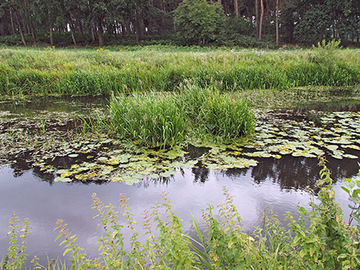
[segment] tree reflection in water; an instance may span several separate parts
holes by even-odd
[[[266,180],[270,180],[280,185],[281,189],[303,189],[308,186],[314,188],[315,183],[319,178],[320,167],[316,164],[318,163],[317,159],[311,158],[305,158],[286,156],[278,160],[269,158],[267,159],[260,159],[259,163],[256,167],[250,168],[252,178],[256,184],[260,184]],[[347,177],[351,177],[357,174],[359,167],[357,164],[357,160],[337,160],[330,157],[327,165],[330,170],[332,178],[336,181]],[[246,174],[249,169],[235,169],[224,172],[226,175],[234,179],[238,179]]]

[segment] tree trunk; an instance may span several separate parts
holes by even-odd
[[[256,36],[258,40],[259,38],[259,12],[258,8],[259,4],[258,1],[260,0],[255,0],[255,17],[256,23],[255,21],[256,31]]]
[[[72,40],[75,46],[77,46],[77,43],[75,37],[75,26],[73,22],[73,17],[71,12],[69,12],[70,25],[70,29]]]
[[[74,46],[77,46],[77,44],[75,36],[75,28],[73,22],[71,22],[70,25],[70,29],[72,40],[74,44]]]
[[[81,36],[83,40],[87,40],[86,39],[83,26],[82,24],[84,23],[80,20],[78,23],[79,31],[80,29]]]
[[[263,23],[264,9],[264,5],[263,0],[260,0],[261,8],[260,22],[259,25],[259,40],[263,39],[262,38],[262,29]]]
[[[91,42],[95,42],[96,41],[95,36],[95,30],[97,30],[93,28],[95,28],[94,25],[91,25],[90,31],[91,37]]]
[[[275,14],[276,26],[276,45],[279,45],[279,21],[278,17],[279,13],[278,15],[279,11],[279,0],[276,0],[276,10]]]
[[[235,16],[238,17],[239,15],[239,9],[238,0],[234,0],[234,4]]]
[[[52,47],[54,42],[53,37],[53,29],[51,20],[51,16],[50,9],[48,9],[48,18],[49,28],[49,32],[50,44]]]
[[[5,27],[2,19],[0,19],[0,34],[1,36],[5,36],[6,35],[5,32]]]
[[[23,32],[21,23],[17,9],[14,7],[13,6],[14,11],[15,19],[18,25],[18,28],[19,32],[23,45],[27,45],[24,34]]]
[[[126,30],[126,35],[130,35],[131,33],[131,25],[130,27],[131,23],[129,19],[126,19],[125,23],[126,25],[125,29],[126,28],[125,32]]]
[[[143,19],[142,17],[136,9],[135,12],[135,26],[136,42],[138,43],[142,40],[143,36]]]
[[[105,45],[103,33],[103,29],[101,24],[100,22],[97,30],[98,39],[99,43],[99,47],[103,47]]]
[[[16,34],[14,21],[13,17],[13,13],[11,7],[9,11],[10,12],[10,16],[11,30],[13,35],[14,35]]]

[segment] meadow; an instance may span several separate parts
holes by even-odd
[[[336,49],[336,46],[321,46],[310,49],[276,50],[254,50],[236,48],[232,49],[223,48],[213,49],[196,47],[192,50],[184,48],[163,46],[131,47],[92,48],[82,49],[32,48],[18,48],[4,47],[0,48],[0,91],[2,95],[108,95],[112,93],[122,93],[156,91],[177,91],[180,86],[189,82],[195,82],[201,87],[216,85],[220,90],[231,91],[250,89],[280,89],[309,86],[355,86],[360,84],[360,51],[355,49]]]

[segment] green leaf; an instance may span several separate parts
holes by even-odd
[[[343,186],[340,187],[348,194],[350,194],[350,190],[347,188]]]
[[[73,249],[69,248],[65,250],[63,254],[64,257],[68,252],[72,250]]]
[[[303,215],[306,215],[307,214],[307,210],[303,207],[299,207],[298,210],[299,213]]]

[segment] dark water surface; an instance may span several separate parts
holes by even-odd
[[[304,189],[307,186],[312,186],[318,177],[317,159],[284,157],[280,160],[262,159],[257,167],[248,169],[219,172],[210,171],[204,168],[185,170],[183,174],[179,173],[165,181],[145,180],[139,184],[131,186],[120,183],[89,184],[73,183],[55,183],[51,184],[41,178],[32,170],[25,171],[21,176],[14,176],[14,171],[7,167],[0,169],[0,255],[5,255],[9,243],[8,228],[8,220],[11,216],[12,211],[22,218],[29,217],[32,229],[32,233],[28,237],[27,250],[30,259],[35,255],[40,257],[42,263],[46,263],[47,258],[62,258],[63,249],[58,244],[62,241],[54,242],[57,234],[54,230],[57,219],[63,219],[68,224],[71,231],[78,236],[78,244],[85,249],[89,255],[96,255],[98,249],[97,238],[102,232],[97,226],[97,219],[92,219],[96,214],[95,210],[91,208],[92,201],[91,197],[92,193],[97,193],[98,197],[106,204],[111,203],[117,205],[120,193],[125,193],[129,199],[128,204],[135,214],[135,219],[140,221],[142,212],[150,208],[155,201],[161,202],[161,196],[165,191],[171,200],[175,209],[183,220],[185,231],[191,231],[191,214],[195,217],[197,221],[201,224],[201,211],[206,208],[208,204],[216,205],[223,200],[222,187],[226,186],[234,197],[234,201],[243,220],[243,226],[246,231],[253,232],[253,227],[261,225],[261,212],[271,207],[282,219],[287,210],[295,214],[298,205],[306,207],[310,197]],[[347,196],[340,188],[343,177],[357,177],[357,165],[355,160],[340,161],[330,160],[328,164],[334,178],[339,180],[335,183],[337,201],[344,207],[346,220],[349,214]]]

